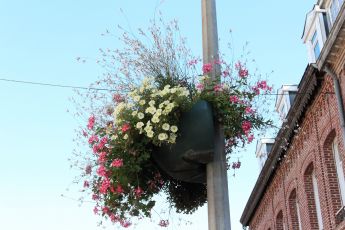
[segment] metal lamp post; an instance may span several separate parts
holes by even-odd
[[[226,165],[224,134],[222,125],[217,121],[215,121],[215,132],[214,141],[215,145],[213,161],[207,164],[207,190],[208,212],[208,222],[209,230],[231,230],[228,192],[227,172]],[[217,27],[216,10],[216,5],[215,0],[201,0],[202,8],[202,27],[203,49],[203,64],[212,63],[213,67],[210,76],[212,79],[216,79],[220,81],[219,77],[221,72],[220,67],[217,61],[219,60],[218,41]]]

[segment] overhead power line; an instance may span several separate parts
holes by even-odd
[[[59,84],[55,84],[39,82],[28,81],[16,80],[12,79],[0,78],[0,81],[10,82],[15,83],[22,84],[26,84],[35,85],[53,87],[65,88],[78,89],[87,90],[106,91],[115,92],[116,90],[109,89],[103,88],[87,87],[79,86],[65,85]],[[271,96],[284,95],[286,94],[272,93],[264,93],[259,95],[264,96]],[[332,92],[323,92],[323,94],[335,94]],[[297,94],[304,94],[306,93],[302,93],[294,92]]]
[[[77,86],[68,85],[54,84],[48,83],[36,82],[28,81],[16,80],[10,79],[0,78],[0,81],[13,82],[11,83],[29,84],[34,85],[47,86],[51,87],[68,88],[77,89],[90,90],[107,91],[116,91],[114,90],[102,88],[87,87]]]

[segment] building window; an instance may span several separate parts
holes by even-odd
[[[280,211],[277,216],[276,219],[276,229],[279,230],[285,230],[284,226],[283,215],[282,211]]]
[[[335,21],[342,5],[344,2],[344,0],[332,0],[329,10],[329,11],[331,22],[332,25]]]
[[[339,151],[336,139],[336,134],[335,130],[332,130],[326,139],[324,143],[323,152],[323,156],[325,160],[326,164],[327,180],[327,188],[330,193],[332,198],[330,201],[331,203],[332,213],[335,217],[335,222],[336,224],[340,223],[343,219],[343,214],[339,212],[345,204],[345,183],[343,167],[343,162],[342,155]]]
[[[320,202],[318,189],[317,182],[314,170],[313,164],[310,164],[307,168],[304,174],[304,178],[305,190],[307,201],[308,211],[309,217],[309,221],[311,229],[323,229],[323,223],[322,219]]]
[[[344,3],[344,0],[340,0],[338,1],[339,3],[339,10],[341,8],[343,3]]]
[[[301,219],[300,210],[298,201],[296,198],[296,208],[297,212],[298,224],[299,229],[302,230],[302,226]]]
[[[292,225],[292,229],[296,230],[300,230],[302,229],[301,224],[301,219],[300,215],[299,206],[297,198],[296,189],[294,189],[291,193],[289,197],[289,203],[290,217]]]
[[[314,53],[315,62],[317,60],[320,54],[320,46],[319,44],[317,31],[315,31],[313,36],[312,37],[311,41]]]
[[[321,208],[319,196],[317,180],[316,176],[314,171],[313,170],[312,177],[313,189],[315,202],[317,218],[319,226],[319,229],[323,229],[323,223],[322,219]]]
[[[338,181],[339,185],[340,192],[342,204],[343,207],[345,204],[345,181],[343,169],[343,165],[341,157],[339,153],[338,146],[335,141],[333,141],[332,146],[332,150],[335,161],[335,163],[337,174]]]

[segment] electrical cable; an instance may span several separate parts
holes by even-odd
[[[56,84],[47,83],[37,82],[28,81],[16,80],[10,79],[0,78],[0,81],[3,81],[15,83],[29,84],[33,85],[48,86],[52,87],[69,88],[78,89],[89,90],[106,91],[116,91],[114,90],[102,88],[87,87],[77,86],[66,85]]]
[[[76,86],[67,85],[55,84],[38,82],[28,81],[16,80],[12,79],[0,78],[0,81],[3,81],[15,83],[27,84],[36,85],[54,87],[65,88],[80,89],[87,90],[106,91],[114,92],[117,90],[114,90],[103,88],[88,87]],[[260,96],[272,96],[285,95],[287,94],[281,93],[262,93],[264,94],[260,94]],[[323,92],[323,94],[335,94],[332,92]],[[301,93],[295,92],[295,94],[304,94],[306,93]]]

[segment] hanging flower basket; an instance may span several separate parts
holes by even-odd
[[[202,66],[203,74],[188,75],[181,63],[186,63],[180,59],[187,56],[182,53],[188,49],[173,44],[174,38],[173,29],[177,28],[174,23],[168,30],[165,40],[160,40],[163,34],[153,25],[151,32],[155,46],[151,49],[136,39],[124,35],[124,43],[131,47],[122,51],[115,51],[116,57],[108,50],[101,53],[103,58],[111,57],[111,62],[122,61],[119,69],[124,75],[109,74],[105,80],[106,84],[112,83],[116,91],[112,96],[112,102],[105,102],[108,95],[91,96],[91,108],[97,107],[89,118],[87,126],[82,132],[88,143],[91,150],[77,162],[84,164],[82,174],[84,189],[95,204],[94,212],[111,221],[125,227],[130,226],[132,218],[151,218],[156,203],[155,194],[164,193],[169,203],[177,212],[190,214],[206,203],[206,164],[213,159],[214,144],[215,120],[221,124],[224,132],[225,153],[228,158],[234,148],[252,142],[254,138],[253,131],[271,124],[261,116],[255,103],[258,95],[271,90],[264,80],[252,81],[245,64],[238,62],[234,65],[229,65],[220,59]],[[215,80],[208,77],[215,67],[221,65],[223,70]],[[195,59],[188,62],[188,67],[194,67],[199,62]],[[159,225],[165,228],[168,224],[168,220],[160,220]],[[143,74],[137,79],[131,78],[131,72]],[[108,69],[108,63],[101,63]],[[149,75],[153,77],[141,77]]]
[[[154,149],[152,155],[154,160],[155,160],[162,170],[175,179],[187,182],[200,183],[206,183],[206,169],[205,164],[212,160],[214,148],[214,131],[212,107],[209,103],[203,100],[200,100],[194,104],[191,110],[182,114],[179,124],[179,135],[176,140],[176,144],[172,145],[163,145]]]
[[[199,84],[203,84],[202,90],[198,89],[190,89],[178,84],[172,85],[162,82],[162,75],[155,78],[146,78],[139,86],[132,89],[126,97],[117,100],[112,115],[112,120],[105,123],[97,123],[96,118],[92,115],[87,126],[93,133],[88,140],[93,152],[95,160],[87,166],[85,173],[90,176],[91,181],[84,182],[84,187],[90,187],[93,193],[92,197],[96,202],[95,212],[99,212],[124,226],[128,226],[130,216],[149,217],[155,204],[153,196],[161,191],[165,191],[171,204],[180,212],[191,213],[198,207],[206,202],[205,165],[212,160],[214,148],[214,118],[222,122],[228,151],[240,141],[250,142],[252,138],[252,129],[262,127],[265,123],[250,106],[250,102],[256,95],[256,90],[267,90],[267,85],[260,83],[256,84],[258,88],[251,92],[243,91],[236,85],[220,85],[213,82],[206,76],[201,78]],[[248,83],[245,77],[241,77],[235,82],[239,85]]]

